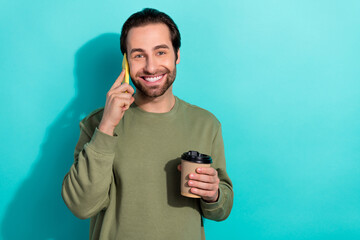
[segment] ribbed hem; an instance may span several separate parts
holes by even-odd
[[[226,187],[220,184],[219,187],[219,196],[217,201],[212,203],[207,202],[202,199],[200,201],[201,207],[204,212],[207,211],[212,212],[210,211],[214,211],[221,207],[224,203],[225,199],[222,193],[223,192],[222,188],[224,187]]]
[[[115,148],[117,140],[117,137],[115,136],[111,136],[102,132],[97,128],[96,128],[90,142],[89,142],[88,146],[93,150],[96,152],[107,154],[110,154],[114,153]]]

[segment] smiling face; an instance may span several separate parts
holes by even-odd
[[[159,23],[131,28],[127,37],[127,52],[131,78],[138,92],[146,97],[155,98],[163,95],[166,93],[172,93],[172,83],[174,82],[176,75],[176,66],[180,61],[179,50],[177,53],[177,59],[171,41],[169,28],[165,24]]]

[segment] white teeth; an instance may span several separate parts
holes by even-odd
[[[159,80],[164,76],[162,75],[155,77],[144,77],[145,80],[149,82],[154,82]]]

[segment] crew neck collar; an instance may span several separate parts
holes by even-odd
[[[148,112],[142,109],[141,109],[134,101],[130,107],[133,111],[137,112],[145,116],[156,117],[170,117],[175,115],[178,110],[179,105],[179,101],[178,97],[174,96],[175,98],[175,103],[171,110],[167,112],[164,113],[160,113]]]

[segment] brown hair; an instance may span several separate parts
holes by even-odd
[[[149,8],[145,8],[141,11],[137,12],[133,14],[127,19],[122,28],[120,39],[120,47],[122,54],[126,53],[127,49],[126,40],[128,34],[131,28],[136,27],[142,26],[153,23],[162,23],[168,26],[170,32],[171,40],[175,53],[177,59],[177,53],[181,45],[181,38],[180,33],[177,26],[173,20],[166,14],[155,9]]]

